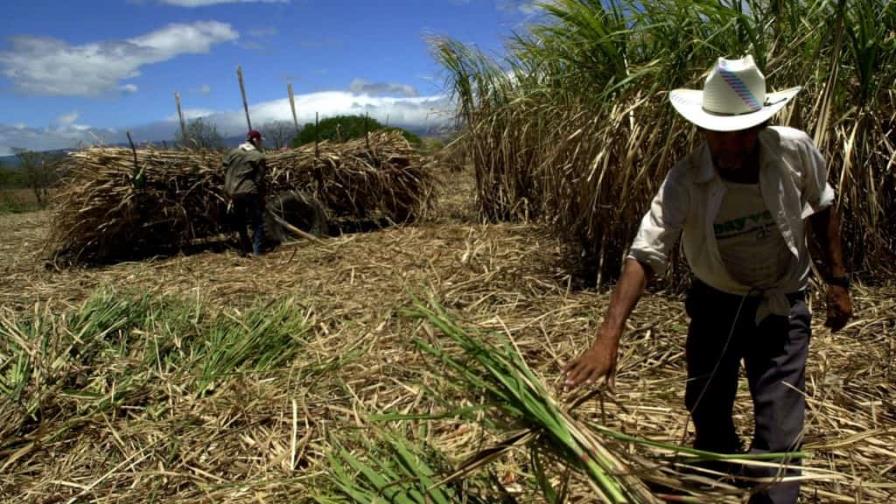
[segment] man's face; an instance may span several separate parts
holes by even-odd
[[[751,128],[746,130],[727,132],[722,132],[702,130],[710,150],[715,167],[721,173],[733,173],[744,169],[750,161],[756,150],[760,128]]]

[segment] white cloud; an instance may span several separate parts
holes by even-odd
[[[136,93],[139,89],[137,85],[130,83],[122,85],[119,88],[120,91],[127,94],[131,94]]]
[[[145,65],[165,61],[184,54],[196,54],[207,53],[216,44],[239,39],[239,33],[228,24],[215,21],[199,21],[189,24],[171,24],[158,30],[125,40],[104,41],[74,46],[58,39],[30,36],[12,37],[12,49],[0,53],[0,67],[4,76],[11,80],[20,91],[31,94],[81,96],[97,95],[115,89],[121,80],[133,78],[140,75],[140,68]]]
[[[354,93],[347,91],[326,91],[295,96],[298,119],[303,124],[313,122],[317,111],[321,118],[347,114],[365,114],[384,123],[416,130],[438,129],[452,123],[453,108],[447,97],[440,95],[409,97],[388,97]],[[127,142],[124,131],[129,128],[136,142],[171,140],[179,126],[176,113],[154,123],[111,129],[100,129],[74,123],[76,116],[70,124],[44,128],[19,128],[15,125],[0,125],[0,150],[17,147],[39,150],[71,148],[93,144],[122,144]],[[215,124],[221,134],[228,137],[244,135],[246,127],[244,112],[241,108],[232,110],[217,110],[194,108],[184,110],[186,119],[201,117]],[[288,98],[256,103],[250,110],[253,126],[259,127],[268,122],[281,120],[292,121]]]
[[[496,5],[498,9],[507,12],[512,12],[516,11],[528,17],[543,12],[543,5],[553,3],[554,0],[496,0]]]
[[[158,0],[163,4],[182,7],[201,7],[222,4],[245,3],[289,3],[289,0]]]
[[[208,84],[204,84],[199,87],[198,91],[199,93],[204,95],[208,95],[211,93],[212,89],[210,85]]]
[[[246,34],[251,37],[259,38],[263,38],[275,36],[279,33],[278,29],[275,27],[261,27],[259,28],[253,28],[246,31]]]
[[[349,90],[354,93],[375,96],[391,96],[414,97],[418,96],[417,90],[412,86],[404,84],[377,82],[372,82],[362,79],[356,78],[350,83]]]
[[[45,128],[20,127],[0,124],[0,153],[7,152],[12,152],[14,148],[19,148],[38,151],[71,148],[106,142],[112,139],[117,142],[122,135],[110,129],[97,129],[81,124],[58,125]]]
[[[542,10],[542,5],[552,3],[556,0],[494,0],[495,8],[501,11],[512,13],[518,12],[528,16],[529,15],[537,13]],[[463,6],[471,4],[473,0],[449,0],[449,3],[458,6]]]
[[[322,117],[350,114],[367,114],[382,122],[414,129],[423,129],[442,124],[450,120],[447,98],[441,95],[418,97],[380,97],[341,91],[328,91],[295,96],[298,119],[302,123],[314,122],[315,111]],[[250,108],[253,125],[279,120],[292,120],[288,99],[284,98],[259,104]],[[244,128],[244,117],[242,111],[238,110],[209,115],[209,120],[216,122],[222,130],[235,133],[241,132]]]
[[[242,48],[257,51],[261,51],[266,48],[266,44],[265,40],[275,36],[279,33],[276,27],[259,27],[255,28],[249,29],[244,32],[248,37],[237,44]]]
[[[314,122],[316,112],[323,118],[339,115],[366,114],[381,122],[417,130],[424,130],[441,127],[451,122],[452,116],[447,97],[440,95],[417,97],[379,97],[343,91],[326,91],[295,96],[298,120],[302,124]],[[237,136],[245,133],[246,125],[244,111],[240,109],[212,111],[200,109],[192,117],[203,117],[206,121],[214,123],[223,136]],[[266,123],[276,121],[292,121],[288,97],[256,104],[249,107],[253,126],[258,127]],[[148,125],[134,130],[145,140],[171,139],[177,126],[177,118],[169,116],[165,122]],[[190,115],[186,110],[185,115]]]
[[[76,111],[66,114],[61,115],[56,118],[56,123],[62,126],[67,126],[72,124],[76,121],[80,114]]]
[[[212,109],[196,108],[181,109],[185,119],[188,120],[210,116],[216,112]],[[169,121],[179,121],[178,115],[176,114],[169,115],[166,119]]]

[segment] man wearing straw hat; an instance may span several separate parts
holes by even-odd
[[[702,90],[672,90],[669,100],[679,114],[698,127],[705,141],[671,169],[640,225],[603,322],[591,347],[565,367],[566,385],[571,388],[604,377],[613,385],[619,340],[626,321],[651,276],[664,274],[671,250],[679,238],[694,279],[684,304],[690,319],[685,351],[688,377],[684,400],[696,428],[695,448],[722,453],[736,453],[742,449],[732,418],[740,364],[743,360],[754,408],[755,425],[751,453],[789,452],[800,448],[805,414],[804,383],[810,333],[810,314],[805,301],[811,262],[806,239],[809,228],[820,246],[823,278],[827,286],[827,326],[836,331],[844,327],[852,312],[849,284],[842,258],[838,217],[824,159],[804,131],[766,125],[799,91],[799,87],[767,94],[764,77],[750,56],[734,60],[720,58],[710,71]],[[794,503],[799,495],[798,481],[757,484],[750,502]],[[778,468],[749,465],[742,469],[746,476],[767,477],[798,474]],[[782,458],[791,465],[798,461]]]
[[[225,156],[223,163],[225,174],[224,192],[230,199],[229,207],[233,213],[234,223],[239,233],[242,254],[248,254],[250,250],[257,256],[261,254],[264,238],[265,187],[264,181],[266,169],[265,159],[261,149],[263,138],[257,130],[250,130],[247,135],[247,140]],[[253,235],[250,243],[247,231],[247,226],[252,228]]]

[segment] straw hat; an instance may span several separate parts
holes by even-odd
[[[706,79],[703,90],[677,89],[670,92],[670,100],[675,109],[687,120],[707,130],[720,131],[736,131],[750,128],[766,121],[782,108],[802,89],[798,86],[777,92],[767,93],[764,74],[757,68],[751,54],[743,58],[731,60],[720,57]]]

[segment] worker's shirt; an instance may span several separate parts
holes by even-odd
[[[762,197],[759,184],[747,184],[724,181],[725,193],[713,226],[716,241],[725,270],[739,283],[763,290],[775,288],[793,268],[796,259],[789,249]]]
[[[757,321],[770,313],[785,315],[790,311],[786,294],[804,289],[808,281],[810,262],[805,232],[805,218],[832,205],[835,193],[827,182],[827,169],[822,156],[804,132],[788,127],[767,127],[759,135],[760,161],[758,192],[761,205],[750,190],[730,189],[718,174],[713,164],[708,146],[704,143],[671,169],[643,220],[627,256],[650,265],[656,274],[663,274],[667,268],[670,252],[680,236],[685,257],[694,275],[703,282],[723,292],[742,295],[762,289],[765,298],[757,314]],[[734,241],[732,230],[740,224],[739,218],[748,219],[753,232],[767,230],[771,240],[746,244],[743,237]],[[779,237],[785,246],[790,259],[779,256]],[[744,203],[748,208],[745,212],[736,209]]]
[[[247,142],[228,152],[223,161],[223,166],[225,173],[225,184],[224,189],[226,194],[232,197],[247,195],[255,195],[263,192],[263,187],[265,172],[265,163],[263,154],[251,143]]]

